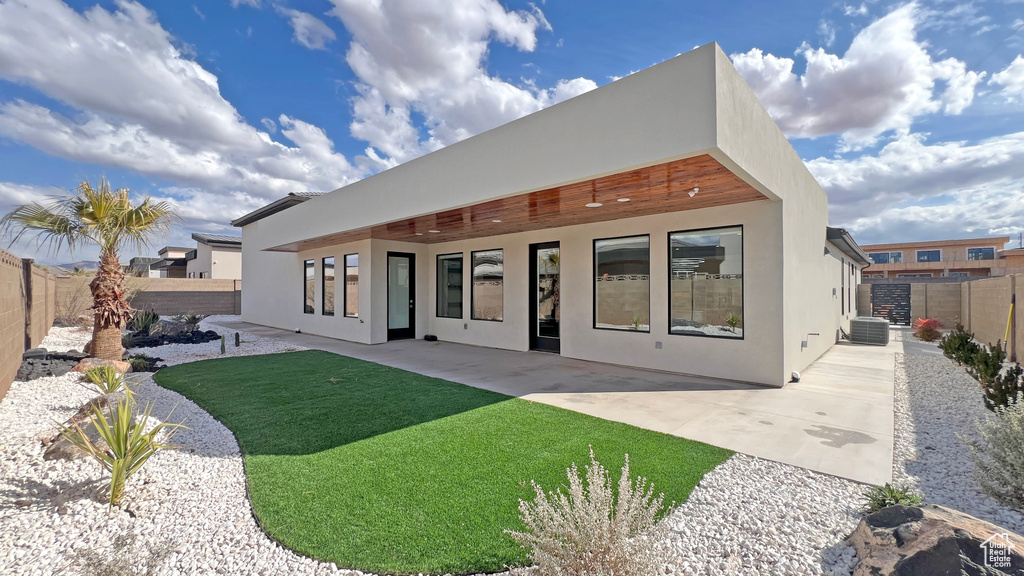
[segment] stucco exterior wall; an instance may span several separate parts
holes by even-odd
[[[210,246],[199,242],[196,249],[196,257],[187,262],[186,271],[187,278],[206,278],[210,277],[211,270],[212,254]]]
[[[717,45],[711,44],[573,99],[270,216],[243,227],[244,320],[366,343],[387,341],[387,251],[416,254],[416,337],[432,332],[443,340],[518,350],[528,349],[529,244],[553,241],[561,242],[561,355],[571,357],[782,386],[793,370],[802,370],[835,342],[837,332],[856,312],[841,309],[840,297],[849,305],[860,272],[847,276],[838,250],[826,253],[827,198],[792,147]],[[756,202],[435,244],[367,240],[296,253],[268,252],[267,248],[616,173],[707,153],[769,198]],[[744,338],[735,340],[669,334],[668,232],[736,225],[744,226]],[[651,234],[650,333],[593,329],[593,239]],[[471,321],[467,281],[463,319],[435,318],[436,254],[464,252],[465,279],[470,277],[470,251],[502,248],[504,252],[503,322]],[[344,253],[360,252],[360,317],[357,322],[340,315],[321,316],[321,257],[335,256],[340,278]],[[302,314],[302,261],[316,260],[316,314]],[[848,295],[839,288],[843,281],[851,281]]]
[[[788,378],[789,372],[802,370],[834,344],[839,321],[831,291],[840,274],[832,259],[824,255],[828,219],[826,195],[756,96],[729,61],[727,55],[716,45],[716,85],[717,151],[711,155],[770,197],[780,197],[781,234],[775,249],[783,255],[783,319],[784,359],[781,377]]]

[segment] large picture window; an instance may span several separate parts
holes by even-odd
[[[315,267],[314,260],[304,260],[304,313],[309,314],[313,314],[315,305]]]
[[[456,318],[461,319],[463,315],[463,253],[439,255],[437,259],[437,318]]]
[[[359,269],[358,254],[349,254],[344,256],[345,271],[344,294],[344,317],[358,317],[359,303]]]
[[[335,312],[335,257],[327,257],[322,259],[322,286],[323,300],[322,311],[323,315],[333,316]]]
[[[471,318],[475,320],[503,321],[503,252],[501,249],[471,252],[472,268]]]
[[[941,251],[937,249],[934,250],[918,250],[916,254],[916,262],[941,262]]]
[[[669,233],[670,318],[669,329],[671,334],[676,334],[733,338],[743,338],[744,331],[743,312],[743,257],[742,226]]]
[[[650,310],[650,236],[645,235],[594,240],[594,327],[604,329],[630,330],[644,332],[650,332],[649,314]]]

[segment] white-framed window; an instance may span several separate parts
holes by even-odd
[[[874,252],[868,254],[869,258],[876,264],[903,263],[903,255],[902,251],[889,251],[887,252]]]
[[[951,272],[946,276],[951,277],[967,277],[970,275],[966,272]]]
[[[933,276],[931,273],[900,273],[902,274],[897,274],[897,278],[923,278],[927,277],[929,278]]]
[[[990,246],[991,247],[971,247],[967,248],[967,260],[995,260],[995,248]]]

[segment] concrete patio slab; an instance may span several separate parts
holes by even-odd
[[[543,352],[519,352],[449,343],[405,340],[370,346],[240,322],[226,322],[224,327],[288,341],[309,348],[318,349],[379,363],[686,438],[860,482],[880,484],[891,480],[894,418],[893,405],[895,354],[904,348],[894,341],[887,346],[858,346],[843,342],[831,348],[804,372],[800,381],[779,389],[690,375],[652,371],[571,359]]]

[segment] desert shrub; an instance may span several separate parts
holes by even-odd
[[[131,387],[133,383],[126,375],[121,373],[112,365],[95,366],[87,370],[83,375],[86,387],[101,395],[112,394],[123,390],[130,399],[132,395]]]
[[[872,486],[862,494],[865,502],[863,510],[867,513],[872,513],[887,507],[898,505],[911,506],[920,506],[923,500],[923,496],[908,485],[894,485],[887,483],[882,486]]]
[[[1006,353],[1003,348],[1000,340],[994,345],[990,344],[979,348],[967,363],[967,372],[985,388],[989,387],[1000,374],[1006,357]]]
[[[133,315],[129,327],[132,331],[137,332],[143,331],[147,332],[152,325],[159,321],[160,317],[155,311],[136,310]]]
[[[70,428],[58,423],[61,434],[70,442],[97,461],[111,476],[108,488],[110,506],[120,506],[125,483],[157,450],[175,448],[167,443],[182,425],[162,422],[146,431],[153,404],[148,404],[139,414],[135,415],[135,404],[126,397],[110,407],[109,414],[105,414],[99,406],[93,404],[90,422],[105,445],[94,443],[87,433],[75,422]],[[157,436],[166,429],[166,435],[162,441],[158,441]]]
[[[918,318],[913,324],[912,327],[915,331],[915,336],[920,339],[927,342],[932,342],[939,339],[941,335],[938,328],[941,328],[941,324],[935,319],[922,319]]]
[[[506,531],[514,539],[529,550],[529,557],[536,566],[536,573],[544,576],[565,575],[607,576],[628,574],[642,576],[657,574],[670,558],[671,550],[664,545],[670,532],[665,522],[658,522],[662,514],[664,494],[654,495],[654,486],[641,477],[634,484],[629,477],[629,460],[627,455],[617,487],[617,498],[607,471],[595,458],[591,448],[590,463],[585,470],[585,478],[581,478],[575,462],[567,471],[568,495],[558,491],[545,493],[541,486],[532,483],[536,496],[533,502],[519,501],[520,516],[526,527],[526,531]]]
[[[945,356],[961,365],[970,364],[971,360],[975,354],[980,350],[980,346],[973,340],[974,335],[966,330],[962,324],[957,323],[954,329],[944,336],[940,341],[939,346]]]
[[[131,332],[126,332],[122,334],[121,341],[123,349],[127,350],[134,347],[135,341],[135,334]]]
[[[183,323],[197,328],[200,322],[207,317],[207,315],[197,314],[190,312],[183,314],[178,314],[171,317],[174,321]]]
[[[976,476],[983,491],[999,501],[1020,511],[1024,511],[1024,394],[1019,394],[1014,401],[1005,406],[994,406],[994,413],[977,425],[983,441],[965,440],[971,449],[971,456],[976,468]]]
[[[134,372],[149,372],[154,371],[159,368],[158,363],[163,359],[152,357],[142,353],[133,355],[125,360],[131,365]]]
[[[84,576],[153,576],[160,573],[160,568],[174,551],[172,547],[166,544],[160,544],[152,547],[138,543],[138,537],[135,533],[120,534],[113,540],[111,550],[101,553],[87,547],[77,549],[71,559],[71,569]]]
[[[1000,406],[1005,407],[1016,402],[1019,396],[1024,393],[1024,370],[1018,362],[995,377],[992,382],[984,386],[984,401],[986,408],[993,411]]]

